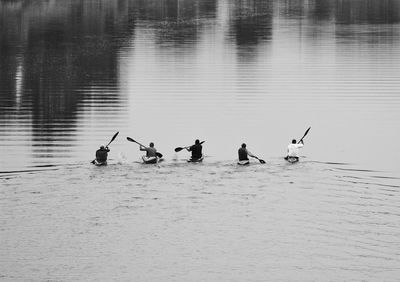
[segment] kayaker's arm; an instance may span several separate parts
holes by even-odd
[[[256,156],[254,156],[251,152],[247,150],[248,157],[249,156],[253,158],[256,158]]]
[[[146,151],[146,147],[142,146],[140,146],[140,151]]]

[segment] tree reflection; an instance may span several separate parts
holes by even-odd
[[[262,40],[269,40],[272,36],[272,27],[273,5],[273,1],[253,0],[237,0],[233,8],[232,17],[231,34],[235,35],[234,37],[238,45],[253,45]]]
[[[254,54],[253,50],[260,42],[272,40],[272,30],[273,8],[273,1],[257,0],[237,0],[232,7],[231,16],[232,14],[229,35],[230,39],[234,40],[239,49],[239,57],[246,57],[255,55]]]
[[[400,2],[396,0],[367,0],[363,1],[343,0],[287,0],[279,2],[281,14],[291,18],[301,18],[305,16],[310,20],[332,20],[336,23],[341,24],[392,24],[400,22]]]
[[[185,44],[195,44],[199,38],[205,19],[211,19],[216,18],[217,0],[139,0],[133,2],[135,16],[145,27],[150,28],[154,31],[156,43],[166,45],[171,44],[175,46]]]
[[[392,24],[400,22],[400,2],[395,0],[377,0],[357,1],[343,0],[338,2],[335,12],[335,18],[337,23],[344,24]]]
[[[82,101],[98,97],[102,100],[105,93],[107,98],[105,104],[119,104],[118,91],[110,91],[118,86],[118,50],[126,44],[134,28],[133,19],[129,17],[128,1],[109,1],[104,0],[95,2],[89,1],[58,1],[56,5],[54,1],[22,1],[12,2],[4,1],[0,2],[1,17],[0,42],[1,103],[7,108],[7,113],[18,115],[21,109],[29,109],[32,126],[34,140],[43,141],[50,147],[53,141],[59,140],[60,133],[57,129],[63,128],[63,135],[73,134],[77,117]],[[79,90],[103,83],[103,92],[97,92],[93,93]],[[2,111],[0,117],[7,119],[6,112]]]

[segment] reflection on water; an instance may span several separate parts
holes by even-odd
[[[22,1],[0,1],[0,82],[0,138],[5,162],[1,163],[2,170],[18,169],[26,165],[73,162],[91,158],[96,147],[119,129],[126,134],[137,134],[146,141],[157,138],[166,152],[177,145],[172,136],[188,142],[199,136],[212,141],[208,154],[229,159],[244,138],[251,141],[257,150],[272,156],[281,155],[286,142],[310,125],[314,126],[313,147],[306,154],[313,158],[327,157],[331,161],[349,161],[355,158],[361,163],[371,163],[360,150],[352,154],[360,139],[366,140],[365,148],[371,147],[369,132],[379,132],[382,137],[372,143],[378,148],[372,154],[373,163],[391,168],[398,163],[381,157],[392,153],[385,150],[391,138],[399,137],[381,124],[398,127],[399,77],[400,0],[343,1],[315,0],[311,1],[211,0],[191,0],[51,1]],[[340,143],[341,159],[332,159],[339,152],[326,153],[324,135],[339,130],[346,132],[346,142]],[[224,128],[231,143],[225,153],[218,149],[227,143],[219,137],[220,128]],[[115,150],[125,152],[132,150],[132,145],[115,143]],[[351,137],[354,126],[362,131]],[[371,129],[361,128],[366,122],[370,122]],[[157,134],[150,132],[149,128],[159,128]],[[273,132],[274,140],[266,131]],[[265,143],[271,151],[265,151]]]
[[[236,5],[232,5],[230,13],[231,18],[229,38],[234,39],[239,48],[243,46],[256,45],[263,41],[272,39],[272,30],[273,8],[273,1],[237,1],[243,3],[236,3]]]
[[[302,0],[298,1],[294,0],[289,0],[285,1],[268,1],[271,2],[279,3],[281,15],[292,19],[307,18],[315,22],[322,21],[329,21],[338,24],[393,24],[399,23],[400,19],[400,3],[396,0],[386,0],[382,1],[374,0],[359,1],[345,0],[341,1],[327,0]]]
[[[137,22],[138,28],[144,28],[154,35],[154,43],[159,44],[164,48],[178,48],[182,45],[188,46],[190,43],[193,47],[199,39],[202,30],[208,21],[216,18],[216,6],[217,2],[213,0],[211,1],[191,0],[187,1],[175,0],[166,0],[162,1],[154,0],[149,1],[131,1],[133,8],[133,14]]]
[[[42,160],[47,158],[68,156],[75,139],[79,137],[77,126],[82,115],[86,116],[88,110],[105,111],[123,109],[123,99],[118,91],[118,50],[128,43],[129,37],[133,31],[133,24],[126,11],[127,3],[112,3],[103,0],[100,6],[94,2],[76,3],[76,1],[62,1],[56,5],[55,1],[47,2],[19,1],[15,2],[1,1],[2,18],[1,43],[1,117],[3,145],[11,150],[9,158],[12,162],[16,158],[24,158],[18,149],[32,146],[32,156]]]

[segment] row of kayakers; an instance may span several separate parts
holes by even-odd
[[[134,142],[139,144],[139,151],[145,151],[146,155],[142,157],[144,163],[152,164],[153,163],[157,163],[162,160],[163,155],[157,151],[155,147],[153,142],[149,142],[149,146],[145,146],[131,138],[127,137],[128,141]],[[200,140],[196,139],[194,144],[190,146],[184,147],[179,147],[175,148],[175,152],[178,152],[184,149],[191,153],[191,157],[187,162],[201,162],[204,157],[202,151],[202,145],[205,141],[200,142]],[[303,147],[304,143],[303,138],[298,142],[294,138],[287,148],[287,155],[285,159],[290,162],[297,162],[299,159],[299,149]],[[260,161],[260,163],[265,163],[265,161],[259,158],[250,152],[247,148],[246,144],[244,142],[238,150],[238,165],[246,165],[250,163],[249,158],[250,157],[254,158]],[[92,163],[99,165],[104,165],[107,163],[108,153],[110,150],[108,146],[112,141],[106,146],[102,145],[96,152],[96,159]]]

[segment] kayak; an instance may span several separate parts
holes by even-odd
[[[196,159],[192,159],[192,158],[188,160],[187,161],[187,162],[191,162],[195,163],[202,162],[204,158],[204,154],[201,158]]]
[[[150,157],[142,156],[143,163],[146,164],[155,164],[163,160],[161,159],[163,158],[155,157]]]
[[[146,164],[154,164],[158,162],[159,158],[157,157],[150,157],[142,156],[143,163]]]
[[[104,161],[100,162],[96,160],[95,159],[92,163],[97,166],[103,166],[107,165],[107,161]]]
[[[286,156],[288,157],[283,158],[290,163],[295,163],[299,161],[299,158],[297,157],[290,157]]]
[[[250,164],[249,160],[241,160],[243,161],[238,161],[237,164],[240,165],[249,165]]]

